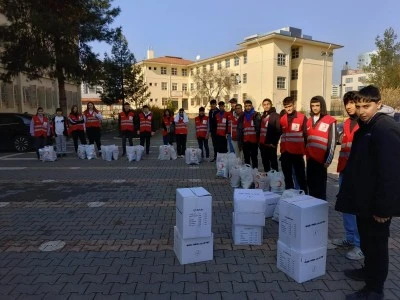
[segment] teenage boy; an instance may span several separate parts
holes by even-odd
[[[119,113],[118,124],[119,124],[119,128],[122,140],[122,147],[123,151],[122,156],[126,155],[126,139],[128,139],[129,145],[129,146],[133,146],[133,137],[135,129],[134,127],[135,121],[135,115],[133,111],[132,111],[129,103],[125,102],[123,107],[123,111]]]
[[[343,173],[349,157],[355,132],[359,129],[358,120],[355,103],[356,92],[350,91],[344,94],[343,100],[346,111],[349,117],[343,124],[343,137],[338,160],[337,171],[339,174],[339,187],[342,183]],[[353,248],[345,254],[345,257],[351,260],[365,259],[360,247],[360,239],[357,227],[356,216],[352,214],[343,213],[343,223],[345,231],[345,238],[333,239],[331,242],[335,245],[345,248]]]
[[[259,145],[262,161],[264,167],[264,171],[267,172],[271,170],[271,168],[274,170],[279,171],[277,155],[277,146],[281,135],[280,118],[279,114],[276,111],[275,107],[272,106],[272,101],[267,98],[263,100],[262,104],[264,111],[261,117],[260,128],[260,134]]]
[[[66,141],[68,134],[68,127],[67,122],[68,124],[67,118],[64,116],[61,108],[57,108],[56,110],[56,114],[52,120],[53,128],[52,126],[53,134],[54,138],[55,136],[56,147],[57,157],[66,156]]]
[[[150,140],[151,136],[153,136],[155,132],[155,127],[153,118],[152,114],[149,110],[149,107],[146,105],[144,105],[138,119],[139,124],[135,127],[138,128],[137,133],[139,135],[140,139],[140,145],[143,146],[146,144],[146,154],[149,154],[150,146]]]
[[[225,110],[225,104],[222,100],[218,103],[219,109],[218,113],[215,116],[217,125],[216,136],[216,142],[217,152],[220,153],[227,153],[228,151],[227,145],[228,124],[228,120],[229,116],[227,112]]]
[[[283,101],[283,105],[286,112],[281,118],[280,123],[282,132],[280,145],[281,159],[280,157],[282,170],[285,178],[285,189],[294,189],[293,170],[300,189],[307,193],[307,187],[305,171],[305,164],[304,159],[306,139],[307,129],[307,119],[305,115],[295,110],[295,102],[292,97],[286,97]]]
[[[209,157],[209,151],[208,140],[209,136],[208,127],[208,116],[205,116],[205,108],[200,106],[199,111],[199,115],[195,118],[196,136],[198,143],[198,145],[201,150],[202,155],[201,153],[202,158],[204,158],[204,152],[203,147],[205,150],[205,156],[208,161]]]
[[[233,148],[237,158],[242,158],[242,151],[239,149],[237,137],[237,125],[239,117],[242,115],[243,111],[242,105],[241,104],[237,104],[235,105],[235,109],[233,112],[231,116],[231,123],[230,121],[231,126],[229,130],[231,134]]]
[[[215,99],[211,99],[213,100],[210,100],[210,108],[208,118],[209,116],[209,132],[211,136],[214,154],[213,158],[210,162],[215,162],[217,154],[217,149],[216,134],[217,128],[216,115],[219,111],[217,107],[217,103]]]
[[[177,154],[179,158],[183,158],[185,155],[187,138],[188,130],[188,123],[189,121],[187,116],[182,107],[180,110],[179,108],[179,113],[175,116],[174,120],[175,126],[175,133],[177,148]]]
[[[365,281],[365,287],[356,293],[346,296],[346,299],[384,299],[384,284],[387,277],[389,260],[388,249],[388,242],[391,219],[395,216],[400,216],[400,195],[398,191],[400,172],[400,125],[387,115],[379,111],[382,105],[379,89],[370,85],[360,90],[355,100],[357,113],[360,127],[354,136],[349,159],[343,172],[343,179],[337,199],[335,210],[356,215],[358,229],[360,236],[360,243],[361,249],[365,256],[363,269],[345,270],[345,275],[352,279]]]
[[[307,168],[307,179],[309,195],[321,199],[326,200],[327,174],[327,169],[332,162],[336,145],[336,119],[326,113],[327,111],[325,99],[321,96],[314,96],[310,101],[310,117],[307,122],[307,142],[306,146]]]
[[[33,138],[34,136],[35,148],[38,160],[40,159],[39,150],[39,149],[44,148],[45,145],[46,147],[47,141],[47,137],[50,136],[50,126],[48,118],[44,115],[44,111],[42,107],[38,107],[36,115],[33,116],[30,123],[30,133]]]
[[[260,124],[261,118],[260,113],[256,112],[252,104],[251,100],[245,100],[244,105],[245,109],[243,114],[239,117],[237,127],[237,133],[239,149],[241,149],[243,152],[245,164],[250,164],[250,159],[253,168],[258,168],[258,143]]]

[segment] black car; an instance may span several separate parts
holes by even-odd
[[[30,123],[33,116],[28,114],[14,113],[0,113],[0,150],[15,150],[19,152],[24,152],[29,150],[33,148],[33,139],[30,134]]]

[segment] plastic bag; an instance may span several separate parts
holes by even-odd
[[[144,147],[140,145],[136,146],[134,146],[135,148],[136,157],[136,161],[140,161],[142,157],[144,151]]]
[[[266,172],[261,172],[257,170],[259,169],[254,169],[253,178],[256,190],[257,189],[261,189],[264,191],[269,191],[270,187],[270,180]]]
[[[43,148],[39,149],[39,154],[40,160],[44,161],[42,162],[50,161],[52,162],[57,160],[57,155],[55,151],[53,146],[46,146]]]
[[[126,146],[126,148],[127,158],[129,162],[136,160],[136,155],[135,146]]]
[[[218,160],[217,165],[217,170],[216,175],[217,177],[221,177],[228,178],[228,163],[226,154],[217,153],[217,160]],[[218,159],[219,158],[219,161]]]
[[[177,158],[177,154],[173,146],[171,145],[169,145],[170,149],[170,156],[172,160],[176,160]]]
[[[236,157],[235,153],[228,153],[227,156],[228,167],[228,171],[232,170],[230,169],[237,166],[241,164],[241,160]]]
[[[79,146],[78,144],[77,154],[79,159],[86,159],[86,149],[87,145],[80,144]]]
[[[201,161],[201,151],[200,149],[192,148],[187,148],[185,152],[185,160],[186,164],[196,164],[198,165]]]
[[[168,145],[161,145],[159,148],[159,154],[158,159],[161,160],[169,160],[171,159],[170,146]]]
[[[279,222],[279,210],[280,202],[282,199],[286,199],[295,197],[300,195],[304,195],[306,193],[302,190],[288,189],[283,192],[280,198],[275,207],[274,214],[273,212],[272,220]]]
[[[251,186],[253,182],[253,171],[251,166],[247,164],[246,164],[241,167],[240,168],[240,179],[242,188],[247,189],[249,189]]]
[[[114,147],[112,147],[112,156],[113,160],[118,160],[119,156],[119,150],[118,146],[114,145]]]
[[[225,164],[227,167],[228,162],[227,161],[227,153],[217,153],[216,162],[216,166],[218,170],[218,165],[223,159]]]
[[[240,166],[237,165],[231,168],[230,167],[229,175],[231,187],[235,187],[236,188],[240,187]]]
[[[285,190],[285,185],[284,176],[282,172],[274,171],[276,170],[272,170],[266,173],[270,180],[270,186],[271,192],[282,194]]]
[[[95,149],[93,144],[89,145],[85,145],[86,147],[85,146],[86,150],[86,154],[85,152],[87,159],[89,159],[90,160],[95,158],[96,156],[96,154]]]

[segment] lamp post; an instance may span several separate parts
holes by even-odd
[[[125,99],[124,92],[124,75],[123,71],[124,73],[123,62],[123,54],[121,49],[120,54],[120,59],[121,67],[120,65],[121,79],[121,89],[122,103],[122,107],[124,106],[125,102],[124,97]]]
[[[342,81],[342,79],[340,85],[339,83],[340,93],[339,91],[340,99],[340,107],[343,117],[344,115],[344,110],[342,106],[343,100],[342,102],[343,91],[343,87],[347,86],[345,85],[347,84],[343,84]]]

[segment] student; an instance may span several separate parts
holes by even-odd
[[[129,146],[133,146],[133,138],[135,130],[135,115],[128,102],[125,102],[123,106],[123,111],[119,113],[118,120],[118,125],[122,141],[122,150],[123,148],[122,156],[126,155],[126,139],[128,139],[129,145]]]
[[[307,168],[307,179],[309,195],[321,199],[326,200],[327,173],[327,169],[332,162],[336,145],[336,119],[327,114],[325,99],[321,96],[314,96],[310,101],[310,117],[307,122],[307,142],[306,146]]]
[[[295,176],[301,190],[307,193],[307,187],[305,171],[305,164],[304,159],[307,128],[307,119],[305,115],[295,110],[295,102],[292,97],[286,97],[283,101],[283,105],[286,112],[280,119],[281,131],[282,131],[280,147],[281,157],[281,165],[285,180],[285,189],[294,189],[293,172],[294,169]]]
[[[235,151],[232,141],[232,135],[230,130],[232,126],[232,120],[235,109],[237,103],[237,99],[235,98],[231,98],[229,101],[231,109],[230,110],[228,113],[228,133],[227,137],[228,145],[229,149],[228,149],[230,153],[234,153]]]
[[[96,143],[99,155],[101,154],[101,121],[103,118],[102,114],[96,109],[94,103],[92,102],[88,102],[87,107],[87,108],[83,113],[85,117],[85,120],[86,132],[89,142],[90,145]]]
[[[50,127],[48,118],[44,115],[44,111],[42,107],[38,107],[36,115],[33,116],[30,123],[30,133],[33,138],[34,136],[34,142],[37,156],[38,160],[40,160],[39,149],[44,148],[47,144],[47,137],[50,136]]]
[[[217,125],[216,134],[216,143],[217,153],[227,153],[228,151],[227,137],[228,133],[228,120],[229,116],[228,112],[225,111],[225,102],[221,101],[218,103],[219,109],[218,113],[216,113],[215,117]]]
[[[245,164],[250,164],[250,159],[253,168],[258,168],[258,142],[261,117],[259,113],[255,111],[253,106],[251,100],[245,100],[244,104],[245,108],[244,113],[239,117],[237,127],[237,134],[239,149],[241,149],[243,152]]]
[[[155,131],[154,119],[153,118],[152,113],[149,109],[148,105],[144,105],[138,119],[139,124],[137,124],[136,128],[138,128],[137,133],[139,135],[140,139],[140,145],[144,147],[145,145],[145,150],[146,154],[150,154],[150,140],[153,135],[154,135]]]
[[[165,109],[163,114],[162,123],[163,132],[162,130],[163,141],[163,145],[172,145],[173,143],[173,136],[175,132],[175,129],[174,118],[169,109]]]
[[[239,117],[243,114],[243,109],[241,104],[237,104],[235,105],[235,109],[233,112],[231,116],[231,120],[230,124],[231,124],[230,130],[232,141],[233,148],[237,158],[242,158],[242,151],[239,149],[237,137],[237,125]]]
[[[81,143],[81,144],[86,145],[87,143],[85,133],[85,121],[83,115],[79,113],[77,105],[73,105],[71,109],[71,111],[68,117],[69,128],[68,128],[73,140],[75,152],[76,154],[78,147],[78,137]]]
[[[358,117],[356,113],[355,99],[357,92],[350,91],[344,94],[343,100],[346,111],[349,117],[343,124],[343,137],[338,160],[337,171],[339,174],[339,186],[341,186],[343,177],[343,173],[349,157],[354,135],[359,128],[358,121]],[[355,260],[364,259],[364,256],[360,248],[360,239],[357,227],[356,216],[351,214],[343,213],[343,223],[345,231],[345,238],[334,239],[330,242],[337,246],[347,248],[353,248],[345,254],[345,257],[351,260]]]
[[[216,115],[219,111],[217,107],[216,109],[217,103],[215,99],[210,100],[209,120],[209,132],[211,136],[212,140],[213,149],[214,153],[213,160],[212,158],[211,162],[215,162],[217,155],[217,149],[216,134],[217,128]]]
[[[205,108],[200,106],[199,111],[199,115],[195,118],[196,136],[198,143],[198,145],[201,150],[202,155],[201,153],[202,158],[204,158],[204,154],[203,147],[205,150],[205,156],[208,161],[209,157],[209,151],[208,140],[209,136],[208,127],[208,116],[205,116]]]
[[[53,134],[55,138],[56,146],[57,157],[59,157],[63,156],[63,157],[67,156],[66,151],[66,139],[68,135],[68,126],[67,124],[68,122],[66,117],[61,114],[63,113],[61,108],[57,108],[56,110],[56,114],[54,117],[52,121],[53,125]]]
[[[356,215],[358,229],[360,236],[360,246],[365,257],[363,269],[344,270],[344,274],[352,279],[365,281],[365,287],[353,294],[347,295],[345,299],[384,299],[384,284],[387,277],[389,260],[388,249],[388,242],[391,220],[393,216],[400,216],[400,195],[398,191],[400,172],[400,125],[387,115],[379,111],[382,105],[379,89],[371,85],[361,89],[355,99],[357,114],[359,118],[358,122],[360,127],[354,136],[349,158],[343,173],[343,179],[337,199],[335,209],[341,212]]]
[[[277,148],[281,134],[280,117],[276,110],[272,105],[272,101],[267,98],[263,100],[262,104],[264,111],[261,117],[260,128],[260,134],[259,145],[262,161],[264,167],[264,171],[267,172],[271,170],[271,168],[274,170],[279,171],[277,155]]]
[[[182,107],[179,111],[178,115],[174,117],[175,129],[175,134],[177,146],[177,153],[178,157],[183,158],[185,155],[187,138],[188,130],[188,118]]]

